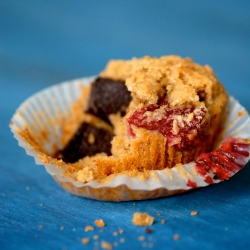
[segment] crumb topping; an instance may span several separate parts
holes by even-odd
[[[135,102],[139,100],[147,104],[153,104],[157,103],[158,99],[167,93],[167,99],[172,106],[188,103],[197,104],[200,98],[198,94],[199,90],[205,90],[207,98],[212,98],[212,90],[214,86],[218,82],[212,70],[209,66],[202,66],[193,62],[190,58],[182,58],[178,56],[165,56],[158,58],[152,58],[148,56],[141,58],[134,58],[131,60],[124,61],[120,60],[111,60],[108,64],[106,68],[101,74],[102,77],[107,77],[126,81],[127,88],[132,94]]]

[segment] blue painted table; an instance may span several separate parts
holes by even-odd
[[[22,148],[18,146],[8,127],[9,122],[19,104],[32,94],[44,88],[62,81],[97,74],[101,71],[110,58],[121,58],[128,59],[134,56],[139,57],[144,55],[157,56],[172,54],[192,57],[197,63],[210,64],[231,95],[232,94],[250,111],[249,87],[250,75],[250,1],[220,1],[159,1],[55,1],[1,0],[0,7],[0,137],[0,249],[102,249],[101,241],[110,242],[115,249],[250,249],[250,169],[249,165],[228,181],[181,195],[157,200],[114,203],[97,201],[73,196],[63,191],[46,172],[42,166],[36,166],[32,158],[27,156]],[[150,227],[153,231],[147,235],[145,228],[134,226],[131,222],[133,212],[146,212],[155,217],[155,224]],[[85,226],[94,224],[94,219],[102,218],[107,224],[102,230],[95,227],[93,231],[85,232]],[[89,243],[85,245],[81,243],[82,238],[89,238]],[[191,211],[199,211],[197,216],[190,215]],[[163,218],[167,223],[161,224]]]

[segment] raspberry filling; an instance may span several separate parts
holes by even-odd
[[[199,174],[203,177],[205,182],[211,184],[215,181],[210,177],[209,173],[212,172],[214,175],[214,179],[218,179],[222,181],[230,178],[231,173],[235,173],[244,167],[247,162],[250,152],[250,145],[245,143],[244,140],[231,137],[227,137],[226,141],[216,150],[209,153],[202,153],[196,161],[196,168]],[[193,187],[194,183],[188,182],[187,185]]]
[[[135,135],[131,126],[132,124],[138,127],[144,128],[148,130],[155,130],[157,131],[167,138],[167,142],[169,146],[175,146],[177,150],[179,150],[196,147],[205,137],[203,130],[203,128],[207,125],[205,117],[208,110],[204,107],[200,107],[196,108],[194,106],[171,108],[167,102],[163,102],[159,104],[152,104],[139,110],[137,110],[127,119],[128,125],[128,134],[134,138]]]

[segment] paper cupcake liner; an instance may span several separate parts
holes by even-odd
[[[101,200],[118,201],[138,200],[158,198],[185,192],[194,188],[187,184],[188,180],[192,180],[196,184],[196,188],[203,187],[210,185],[204,181],[204,177],[197,173],[194,162],[174,167],[170,169],[158,170],[150,171],[149,177],[145,180],[142,179],[140,172],[135,178],[122,173],[114,177],[107,183],[100,183],[96,180],[84,183],[65,177],[63,169],[53,164],[46,164],[40,160],[38,151],[34,150],[30,143],[20,135],[20,131],[24,131],[28,127],[31,134],[35,136],[40,134],[45,128],[47,132],[40,140],[44,149],[50,154],[56,148],[62,148],[61,142],[62,132],[62,118],[70,117],[71,105],[76,102],[81,92],[81,87],[92,82],[95,77],[88,77],[80,79],[66,82],[51,87],[37,93],[26,100],[18,109],[11,120],[10,127],[19,145],[25,149],[27,154],[34,157],[36,164],[45,166],[46,170],[61,186],[65,190],[75,195]],[[226,109],[226,116],[225,129],[219,143],[223,142],[227,136],[238,137],[250,139],[250,118],[244,107],[239,104],[231,95]],[[221,181],[217,179],[212,182],[217,183]],[[208,174],[213,178],[213,173]],[[230,172],[231,176],[236,173]],[[244,160],[247,162],[249,157]]]

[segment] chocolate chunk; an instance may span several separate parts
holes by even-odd
[[[149,228],[146,228],[145,231],[145,233],[149,234],[153,232],[153,230]]]
[[[205,101],[207,95],[205,91],[203,90],[199,90],[197,93],[197,94],[199,97],[199,101],[201,102]]]
[[[57,158],[61,159],[68,163],[73,163],[86,156],[92,156],[98,153],[104,152],[108,155],[111,155],[111,142],[113,135],[109,132],[103,129],[97,128],[87,123],[82,123],[77,131],[63,150],[57,153]]]
[[[120,111],[122,116],[125,115],[125,111],[132,98],[123,81],[115,81],[111,79],[105,78],[97,78],[95,82],[91,86],[91,92],[87,112],[88,112],[104,120],[109,123],[108,115],[116,113]]]

